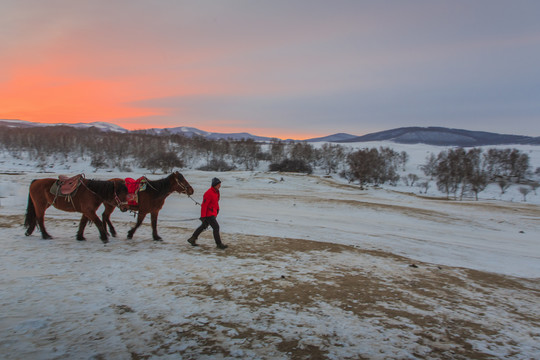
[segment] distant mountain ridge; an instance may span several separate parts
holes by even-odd
[[[332,135],[304,140],[279,139],[283,141],[328,142],[342,143],[386,141],[404,144],[424,144],[442,146],[458,146],[467,147],[487,145],[508,145],[517,144],[540,145],[540,137],[534,137],[519,135],[511,135],[480,131],[473,131],[440,127],[404,127],[367,134],[362,136],[358,136],[345,133],[337,133]],[[269,141],[275,138],[252,135],[246,132],[234,133],[217,133],[200,130],[196,128],[183,126],[170,128],[155,128],[131,131],[114,124],[103,122],[80,123],[74,124],[61,123],[53,124],[39,123],[21,120],[0,119],[0,126],[17,127],[69,126],[79,128],[87,128],[94,127],[104,131],[110,131],[124,133],[147,133],[159,135],[172,134],[181,134],[188,137],[197,136],[202,136],[209,139],[231,139],[235,140],[246,139],[263,142]]]
[[[364,135],[342,141],[343,142],[390,141],[405,144],[414,144],[421,143],[430,145],[447,146],[461,146],[466,147],[488,145],[499,145],[522,144],[540,145],[540,137],[533,137],[517,135],[510,135],[479,131],[473,131],[440,127],[403,127]]]
[[[87,128],[94,127],[99,129],[103,131],[109,131],[125,133],[131,132],[124,128],[114,124],[105,122],[76,123],[46,123],[32,122],[23,120],[9,119],[0,119],[0,126],[15,127],[35,127],[58,126],[67,126],[79,128]]]
[[[345,133],[337,133],[335,134],[323,137],[314,138],[306,140],[304,141],[311,142],[347,142],[347,141],[358,137],[358,136]]]
[[[138,132],[151,133],[159,135],[170,134],[181,134],[188,137],[196,136],[202,136],[212,140],[223,139],[231,139],[235,140],[248,139],[252,139],[256,141],[269,141],[273,138],[253,135],[246,132],[238,133],[219,133],[209,132],[197,129],[197,128],[181,126],[182,127],[166,128],[155,128],[140,130],[136,130],[133,132]]]

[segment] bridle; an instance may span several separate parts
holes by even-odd
[[[116,181],[113,181],[114,195],[114,199],[116,203],[116,207],[118,207],[121,211],[125,211],[126,210],[122,210],[122,205],[127,205],[128,203],[127,201],[123,202],[120,199],[117,194],[116,187]]]
[[[185,193],[188,197],[189,198],[197,205],[202,205],[194,199],[189,195],[187,190],[188,190],[186,185],[182,184],[178,179],[176,174],[173,175],[178,185]]]

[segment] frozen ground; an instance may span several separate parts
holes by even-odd
[[[223,252],[215,249],[210,231],[202,234],[199,247],[193,248],[185,242],[198,223],[198,207],[184,195],[171,194],[161,212],[158,229],[165,242],[152,242],[148,218],[131,241],[124,238],[135,219],[126,213],[114,212],[113,220],[120,235],[104,247],[94,226],[86,228],[88,242],[76,242],[75,237],[79,215],[49,209],[45,221],[54,240],[42,241],[37,233],[26,238],[22,227],[30,179],[58,175],[26,172],[0,175],[0,227],[0,355],[6,359],[73,359],[208,358],[298,359],[319,358],[342,359],[443,359],[498,358],[533,359],[540,358],[540,210],[538,196],[530,193],[526,203],[517,198],[500,198],[494,190],[484,192],[480,201],[449,201],[436,197],[421,197],[415,189],[404,187],[361,190],[336,178],[257,172],[209,173],[189,170],[183,172],[196,191],[193,197],[199,201],[214,175],[223,179],[220,220],[224,241],[231,246]],[[106,178],[139,174],[87,173],[87,177]]]

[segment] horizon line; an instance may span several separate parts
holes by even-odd
[[[494,132],[483,130],[472,130],[431,125],[432,126],[421,126],[417,125],[401,126],[389,129],[370,132],[367,132],[361,135],[354,134],[342,131],[324,135],[313,135],[300,139],[289,136],[285,138],[274,136],[260,135],[248,132],[249,131],[227,132],[208,131],[193,126],[185,125],[166,127],[157,127],[135,128],[130,129],[112,122],[104,121],[96,121],[84,122],[80,121],[76,122],[46,122],[34,121],[11,118],[0,118],[0,121],[17,122],[23,122],[46,125],[65,125],[90,124],[99,123],[113,125],[128,131],[140,131],[156,129],[190,128],[202,131],[211,134],[219,134],[228,135],[245,133],[252,136],[261,137],[271,139],[301,141],[311,140],[313,139],[327,137],[340,134],[349,135],[356,137],[387,131],[395,130],[405,128],[419,128],[423,129],[438,128],[454,130],[460,130],[474,132],[482,132],[502,135],[521,136],[533,138],[540,137],[540,136],[517,134],[513,134]]]

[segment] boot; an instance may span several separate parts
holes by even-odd
[[[191,237],[187,240],[192,246],[198,246],[198,244],[196,244],[196,238],[194,238],[193,236]]]

